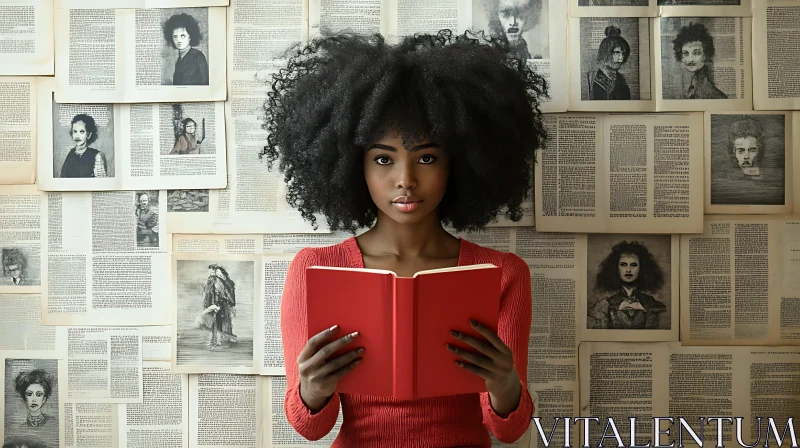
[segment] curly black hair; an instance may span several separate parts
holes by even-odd
[[[190,36],[190,46],[197,46],[201,42],[202,38],[198,22],[195,18],[188,14],[184,13],[180,13],[172,16],[167,20],[163,26],[163,32],[164,38],[169,46],[175,48],[173,38],[173,33],[175,29],[184,28]]]
[[[324,216],[330,229],[354,232],[373,223],[377,216],[377,208],[369,194],[363,171],[363,154],[367,146],[395,126],[404,137],[426,135],[450,154],[451,165],[446,192],[438,208],[440,219],[460,231],[481,229],[501,212],[514,222],[522,218],[521,204],[529,195],[536,148],[544,147],[546,135],[540,112],[540,100],[548,95],[546,81],[525,62],[512,56],[508,45],[481,32],[456,34],[444,29],[436,34],[418,34],[404,38],[392,46],[380,34],[365,35],[343,34],[317,39],[293,52],[286,66],[271,77],[271,88],[264,106],[267,143],[261,155],[266,156],[269,169],[277,159],[287,181],[287,200],[316,228],[316,213]]]
[[[611,60],[613,53],[616,48],[620,48],[623,53],[623,63],[626,63],[630,55],[630,46],[626,39],[621,36],[621,29],[614,25],[606,26],[605,33],[606,37],[602,40],[598,49],[597,58],[598,62],[604,63]]]
[[[53,379],[52,375],[42,369],[33,369],[35,370],[20,372],[15,379],[15,389],[22,399],[25,400],[25,395],[28,387],[34,384],[40,385],[43,389],[45,395],[45,399],[49,399],[52,393]]]
[[[639,260],[639,275],[635,283],[638,289],[644,291],[655,291],[663,287],[664,277],[663,272],[651,253],[645,245],[636,241],[622,241],[612,246],[612,252],[599,264],[596,279],[596,288],[608,291],[619,291],[622,285],[618,269],[619,260],[622,255],[636,255]]]
[[[83,122],[87,132],[90,134],[87,139],[87,145],[92,143],[97,140],[98,134],[98,129],[95,122],[94,118],[89,115],[85,114],[78,114],[73,117],[71,122],[70,131],[70,137],[72,132],[72,125],[78,122]]]
[[[678,63],[682,61],[682,50],[684,45],[691,42],[699,42],[702,44],[705,61],[711,61],[715,54],[715,49],[713,39],[704,24],[691,22],[687,26],[683,26],[678,33],[673,41],[673,48],[675,57]]]

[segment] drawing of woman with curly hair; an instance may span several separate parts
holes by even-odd
[[[209,85],[209,66],[205,55],[197,47],[203,38],[197,20],[189,14],[181,13],[172,16],[164,23],[163,28],[164,38],[168,45],[176,49],[178,53],[174,71],[172,85]]]
[[[659,329],[660,314],[668,310],[666,305],[643,291],[656,292],[664,285],[664,276],[661,268],[645,245],[635,241],[623,241],[614,245],[610,254],[600,263],[596,277],[596,288],[613,294],[598,301],[588,312],[587,329]]]
[[[232,319],[236,313],[235,284],[224,267],[216,264],[208,265],[209,275],[203,290],[204,300],[204,309],[195,321],[197,326],[208,329],[211,333],[208,343],[209,348],[213,350],[224,342],[236,343],[238,339],[232,328]]]

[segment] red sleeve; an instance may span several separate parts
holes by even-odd
[[[297,432],[308,440],[317,440],[329,433],[335,424],[338,416],[340,401],[338,393],[334,394],[322,410],[313,414],[306,406],[301,397],[297,359],[308,340],[305,289],[305,271],[306,267],[318,264],[313,250],[307,248],[300,251],[289,265],[284,286],[281,307],[281,327],[287,385],[284,408],[288,420]]]
[[[488,392],[481,393],[480,397],[484,424],[499,441],[506,443],[515,442],[528,430],[533,412],[533,403],[527,387],[528,346],[532,314],[530,272],[526,263],[515,254],[508,254],[503,262],[501,306],[498,327],[498,334],[502,341],[512,350],[514,361],[522,386],[518,407],[505,418],[499,416],[492,407]]]

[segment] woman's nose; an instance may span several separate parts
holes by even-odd
[[[399,176],[397,180],[397,189],[407,189],[415,187],[417,182],[414,170],[412,165],[405,165],[400,167],[399,168]]]

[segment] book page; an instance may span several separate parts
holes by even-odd
[[[751,0],[656,0],[660,10],[660,16],[665,17],[671,16],[676,17],[684,16],[693,17],[708,16],[713,17],[730,16],[749,17],[753,15],[751,8]]]
[[[681,239],[681,263],[682,267],[681,292],[681,311],[682,341],[686,345],[795,345],[800,343],[800,320],[792,317],[800,307],[800,285],[797,280],[800,267],[800,221],[790,216],[707,216],[702,235],[684,235]]]
[[[35,183],[36,165],[36,112],[37,78],[31,77],[1,77],[0,82],[0,184],[18,185]]]
[[[343,31],[347,31],[362,34],[372,34],[387,31],[396,20],[395,16],[396,12],[395,4],[397,0],[308,0],[308,21],[309,37],[320,36],[329,36]]]
[[[189,448],[188,426],[189,404],[189,376],[184,374],[173,374],[170,370],[170,363],[145,361],[142,366],[143,400],[141,404],[130,403],[120,405],[118,419],[120,448],[136,448],[153,444],[157,440],[158,446],[165,448]]]
[[[66,352],[66,327],[45,326],[42,322],[42,298],[40,294],[0,294],[0,301],[3,305],[5,311],[0,314],[0,350],[25,351],[28,355],[55,358],[63,357]]]
[[[225,41],[226,9],[221,7],[201,7],[195,8],[127,9],[59,9],[56,14],[57,64],[55,98],[58,103],[134,103],[200,101],[221,101],[226,99]],[[190,28],[196,30],[196,36],[176,35],[170,41],[166,40],[164,26],[181,25],[178,29]]]
[[[793,211],[795,180],[793,149],[793,121],[791,112],[722,112],[705,114],[705,214],[787,214]]]
[[[44,293],[44,321],[48,325],[170,325],[168,290],[170,235],[164,230],[165,191],[121,191],[117,192],[93,192],[47,193],[48,248],[47,261],[43,267]]]
[[[395,20],[388,23],[385,36],[390,38],[394,41],[419,33],[433,33],[439,30],[448,29],[459,34],[470,28],[472,24],[472,0],[443,0],[435,2],[430,2],[422,0],[393,0],[393,7],[397,11],[389,16]]]
[[[171,361],[172,357],[172,325],[164,325],[162,326],[146,326],[142,327],[142,358],[146,361]]]
[[[62,425],[62,404],[66,398],[67,385],[65,380],[66,366],[62,355],[57,357],[44,357],[25,351],[0,351],[0,374],[3,380],[3,398],[0,402],[0,413],[3,417],[0,421],[0,441],[18,440],[29,443],[47,444],[44,446],[59,446],[59,432]],[[23,397],[16,389],[17,382],[26,386],[25,392],[31,390],[31,397]]]
[[[48,227],[47,193],[39,192],[36,185],[0,186],[0,293],[41,293],[46,278],[44,272],[46,268]]]
[[[263,282],[260,255],[180,254],[175,253],[172,258],[172,281],[171,294],[173,305],[173,371],[177,373],[231,373],[258,374],[256,347],[260,334],[255,327],[257,307]]]
[[[567,25],[567,3],[563,0],[534,0],[521,7],[515,23],[515,16],[499,11],[497,2],[482,0],[472,0],[472,29],[476,31],[485,31],[488,35],[510,42],[513,56],[526,59],[531,67],[547,80],[549,98],[542,98],[541,110],[546,113],[567,111],[568,96],[567,85],[567,60],[564,56],[567,52],[565,29]]]
[[[753,48],[758,50],[753,52],[753,77],[754,105],[756,110],[783,110],[800,109],[800,75],[797,71],[795,62],[800,56],[800,0],[755,0],[753,4]]]
[[[547,149],[539,151],[535,174],[537,229],[544,231],[637,233],[646,228],[649,233],[692,233],[701,230],[703,217],[702,188],[702,114],[573,114],[546,116],[546,125],[551,139]]]
[[[117,416],[118,405],[113,403],[77,403],[66,400],[62,405],[63,424],[59,426],[61,431],[60,443],[62,448],[118,448],[118,433]]]
[[[569,13],[570,17],[657,17],[659,14],[659,9],[657,5],[657,0],[569,0]]]
[[[105,8],[124,9],[143,9],[166,8],[179,8],[207,6],[228,6],[231,0],[56,0],[57,7],[63,9],[101,9]]]
[[[70,402],[93,403],[142,403],[142,372],[141,327],[67,327],[67,369],[65,380],[67,390],[67,398]]]
[[[656,106],[651,88],[651,47],[652,33],[650,20],[646,18],[626,17],[582,17],[569,19],[569,59],[570,63],[569,86],[569,110],[576,111],[654,111]]]
[[[577,271],[583,273],[578,284],[577,318],[581,341],[679,341],[680,237],[675,235],[615,234],[589,234],[579,235],[576,241],[576,252],[586,255],[577,260]]]
[[[676,111],[699,110],[709,111],[752,110],[751,19],[738,17],[665,17],[654,20],[654,59],[656,68],[654,85],[658,111]]]
[[[251,375],[217,374],[189,375],[189,438],[191,447],[204,448],[248,448],[259,447],[262,430],[263,413],[266,408],[262,398],[262,377]]]
[[[0,75],[4,76],[13,75],[41,75],[52,76],[54,72],[54,35],[53,18],[54,10],[52,0],[0,0],[0,41],[2,45],[0,49],[0,59],[4,60],[0,67]]]

